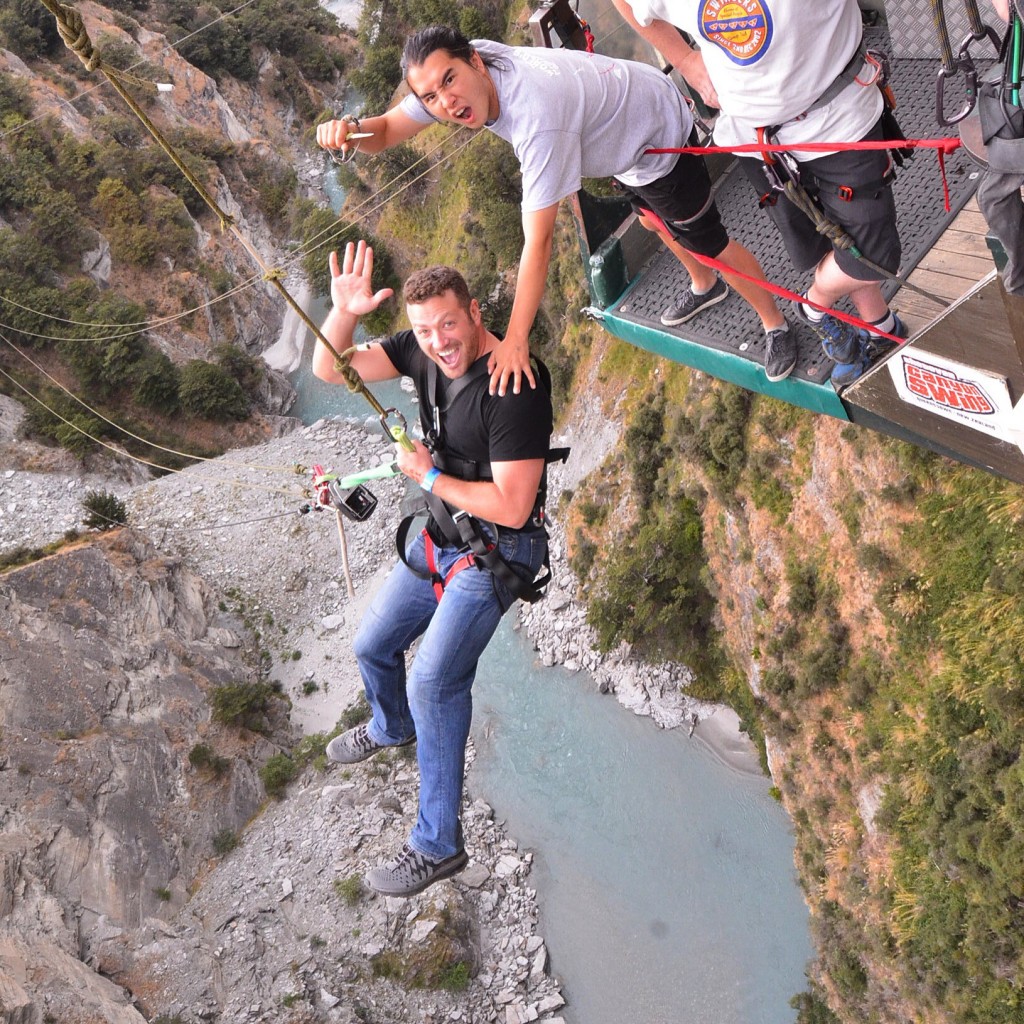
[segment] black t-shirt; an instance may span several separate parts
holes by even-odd
[[[445,453],[461,460],[492,463],[546,458],[553,422],[551,399],[542,385],[534,389],[526,383],[518,395],[509,390],[504,397],[492,396],[488,392],[489,375],[482,372],[460,392],[442,416]],[[413,380],[419,400],[421,419],[425,433],[433,426],[433,396],[431,392],[429,367],[434,364],[420,347],[412,330],[407,330],[385,339],[381,346],[397,370]],[[446,390],[455,383],[436,368],[437,391],[443,408]],[[480,358],[485,364],[489,356],[485,355]]]

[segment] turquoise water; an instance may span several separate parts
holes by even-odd
[[[788,999],[805,988],[804,967],[812,954],[807,913],[793,868],[793,839],[785,812],[768,794],[770,779],[730,770],[683,729],[664,731],[622,709],[613,697],[601,696],[586,674],[536,667],[532,649],[506,622],[484,656],[475,688],[474,739],[479,753],[470,780],[472,791],[487,800],[520,843],[536,853],[531,883],[539,890],[542,913],[540,928],[551,954],[551,972],[562,979],[568,1004],[563,1015],[572,1024],[792,1024],[796,1017]]]

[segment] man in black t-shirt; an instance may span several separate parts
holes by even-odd
[[[382,749],[417,742],[420,783],[418,818],[399,856],[369,871],[366,882],[384,894],[410,896],[462,869],[467,863],[459,817],[466,747],[472,712],[471,690],[479,657],[514,597],[501,578],[481,566],[462,542],[447,539],[433,526],[412,541],[363,618],[353,645],[373,718],[331,741],[326,750],[331,761],[351,765]],[[412,329],[356,350],[350,362],[366,383],[408,374],[415,383],[425,430],[432,438],[443,472],[426,446],[414,441],[414,452],[397,447],[398,468],[457,515],[457,509],[494,526],[499,555],[523,580],[533,580],[546,559],[546,535],[536,510],[552,428],[551,400],[543,387],[499,396],[489,394],[486,364],[501,339],[484,327],[478,302],[470,297],[464,278],[450,267],[432,267],[410,276],[402,292]],[[347,245],[341,267],[335,252],[330,255],[332,308],[323,326],[323,334],[339,353],[351,346],[357,322],[392,294],[390,289],[372,290],[373,251],[362,242]],[[326,382],[345,383],[327,346],[317,345],[312,371]],[[407,675],[405,653],[418,637],[421,642]]]

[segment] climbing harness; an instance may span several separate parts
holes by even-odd
[[[489,572],[506,587],[513,598],[533,603],[541,599],[551,578],[549,558],[545,552],[542,577],[532,580],[525,578],[500,554],[499,543],[502,528],[459,509],[425,489],[421,508],[402,519],[396,535],[396,545],[400,559],[418,577],[430,580],[439,602],[445,588],[458,573],[472,566]],[[486,357],[480,357],[465,374],[450,383],[445,393],[441,393],[440,372],[432,361],[427,369],[427,395],[423,396],[431,411],[421,406],[421,416],[426,433],[425,443],[431,451],[435,466],[445,473],[467,481],[492,480],[490,463],[459,459],[445,449],[444,416],[472,385],[489,377]],[[428,572],[424,573],[407,562],[406,549],[413,522],[425,514],[429,515],[426,527],[422,529]],[[545,530],[546,465],[526,529]],[[439,572],[436,550],[445,544],[467,549],[443,577]],[[536,359],[537,373],[542,385],[551,394],[551,377],[544,363]],[[545,462],[564,461],[568,457],[569,448],[549,449]]]
[[[939,124],[947,127],[955,125],[971,114],[977,102],[978,90],[978,72],[970,51],[973,43],[988,39],[998,55],[1001,49],[1001,39],[997,31],[982,20],[977,0],[965,0],[964,4],[970,25],[970,33],[963,41],[958,52],[954,57],[945,16],[943,0],[931,0],[933,18],[942,55],[942,65],[938,72],[936,87],[936,117]],[[964,77],[964,101],[959,111],[952,115],[945,114],[945,86],[948,79],[957,78],[962,73]]]

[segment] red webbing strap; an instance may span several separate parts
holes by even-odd
[[[595,37],[587,21],[583,18],[579,18],[579,22],[585,38],[587,53],[594,53]]]
[[[439,572],[436,557],[436,547],[428,531],[424,529],[425,556],[427,567],[431,575],[432,585],[437,601],[441,601],[445,589],[455,575],[475,564],[475,556],[471,551],[456,561],[443,580]]]
[[[851,314],[844,313],[833,308],[821,306],[808,298],[763,279],[757,278],[740,271],[715,258],[688,250],[689,255],[701,263],[722,273],[737,277],[761,288],[780,298],[795,302],[801,302],[859,329],[866,330],[877,336],[902,344],[905,339],[881,331],[875,326]],[[664,222],[657,214],[646,208],[642,208],[644,215],[656,223],[664,234],[673,237]]]
[[[653,155],[674,153],[702,155],[714,153],[742,155],[747,154],[759,155],[763,159],[767,154],[796,151],[818,153],[829,153],[848,150],[929,149],[936,150],[943,187],[945,212],[951,211],[949,191],[945,168],[945,156],[961,147],[961,139],[951,137],[938,139],[892,140],[869,140],[852,143],[804,142],[789,146],[774,144],[747,144],[731,147],[708,146],[702,147],[679,147],[649,148],[644,151],[644,155]]]

